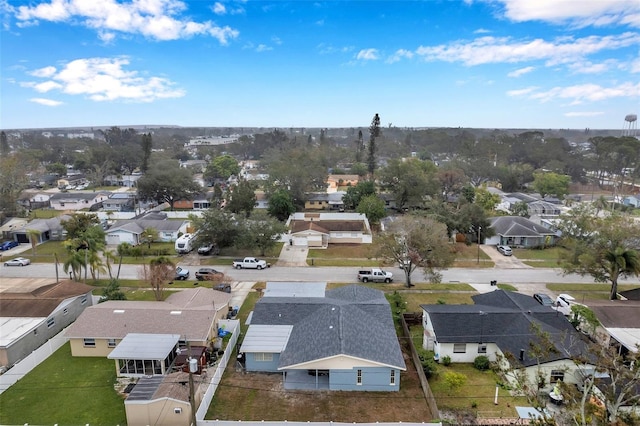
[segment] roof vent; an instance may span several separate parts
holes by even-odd
[[[182,311],[170,311],[170,315],[181,315]]]
[[[117,309],[113,310],[113,313],[116,314],[121,314],[125,312],[125,310],[121,309]]]
[[[520,361],[524,361],[525,354],[525,350],[524,349],[520,349],[520,353],[519,358]]]
[[[330,324],[329,329],[333,329],[333,325],[331,325]]]

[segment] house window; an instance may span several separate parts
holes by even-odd
[[[563,381],[564,377],[564,371],[562,370],[552,370],[550,376],[550,383],[553,384],[559,381]]]
[[[114,339],[109,339],[107,340],[108,344],[108,347],[111,348],[117,347],[116,346],[116,340]]]
[[[81,299],[81,305],[83,305],[87,303],[87,296],[83,296]]]
[[[38,334],[38,330],[36,329],[33,330],[34,336],[37,336]]]
[[[395,385],[396,383],[396,371],[392,369],[390,372],[390,385]]]
[[[486,354],[487,352],[487,345],[482,343],[478,345],[478,353],[481,354]]]
[[[47,319],[47,327],[50,328],[54,326],[55,324],[55,319],[52,317]]]
[[[466,343],[454,343],[453,352],[456,353],[466,353]]]
[[[359,369],[357,371],[357,380],[356,384],[358,385],[362,385],[362,371],[363,370]]]
[[[63,207],[65,206],[65,203],[61,202],[60,201],[60,206]]]
[[[91,348],[95,348],[96,346],[95,339],[91,338],[85,338],[84,337],[83,342],[84,347]]]
[[[63,310],[63,315],[67,316],[66,315],[68,314],[68,310],[69,309],[65,308]]]
[[[273,354],[271,353],[255,353],[254,356],[254,361],[261,362],[268,362],[273,360]]]

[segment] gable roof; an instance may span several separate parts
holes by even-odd
[[[111,233],[115,231],[124,231],[139,235],[149,228],[153,228],[160,232],[178,232],[184,224],[185,220],[167,220],[145,219],[128,219],[124,220],[117,220],[107,232],[107,233]]]
[[[531,342],[541,340],[533,329],[538,328],[549,336],[555,348],[541,361],[546,362],[565,359],[587,352],[583,338],[564,317],[550,307],[542,306],[529,296],[502,290],[496,290],[488,293],[473,296],[474,305],[421,305],[424,311],[428,313],[438,342],[443,343],[495,343],[504,354],[509,353],[517,357],[524,350],[524,359],[520,361],[524,367],[534,365],[538,362],[529,352]]]
[[[88,201],[93,200],[101,196],[108,196],[111,194],[108,192],[75,192],[73,193],[68,192],[64,193],[56,193],[51,196],[50,201],[52,202],[56,201],[61,202],[73,202],[77,200],[86,200]]]
[[[164,301],[160,302],[146,301],[109,301],[88,307],[68,329],[65,337],[72,338],[105,338],[122,339],[129,333],[164,334],[178,334],[187,340],[203,340],[207,338],[213,324],[216,312],[221,310],[226,311],[231,297],[230,294],[201,287],[191,289],[186,289],[171,295]]]
[[[538,237],[548,235],[556,235],[554,232],[545,227],[520,216],[502,216],[490,218],[490,225],[494,230],[497,235],[513,237]]]
[[[0,315],[3,317],[47,317],[65,300],[74,297],[90,293],[94,288],[85,284],[69,280],[65,280],[58,283],[45,285],[28,292],[2,292],[0,299]]]
[[[326,291],[325,297],[264,297],[256,303],[251,320],[251,325],[293,325],[285,348],[280,355],[279,369],[283,369],[315,360],[337,356],[348,356],[404,370],[405,365],[396,334],[389,304],[381,291],[357,285],[350,285]]]
[[[618,294],[623,297],[629,300],[640,300],[640,287],[633,289],[624,291],[620,291]]]
[[[292,232],[294,233],[311,230],[323,233],[336,232],[347,232],[351,231],[354,232],[365,231],[366,229],[365,223],[360,221],[340,220],[323,220],[305,221],[294,220],[291,222]]]

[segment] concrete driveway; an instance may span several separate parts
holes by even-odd
[[[488,255],[495,264],[494,268],[503,269],[532,269],[533,267],[525,264],[521,261],[514,255],[510,256],[505,256],[496,249],[496,246],[482,244],[484,245],[480,245],[481,250]]]

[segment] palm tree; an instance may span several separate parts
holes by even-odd
[[[40,237],[41,233],[41,232],[35,229],[27,229],[27,231],[26,232],[29,238],[31,245],[32,251],[32,255],[35,256],[36,254],[36,249],[39,237]]]
[[[67,273],[72,272],[73,276],[73,280],[78,281],[81,273],[82,268],[85,264],[84,253],[77,251],[69,251],[67,260],[64,262],[63,267],[64,272]]]
[[[611,287],[610,300],[617,300],[617,293],[618,279],[622,276],[626,276],[631,275],[636,276],[640,275],[640,256],[636,250],[623,247],[616,247],[606,251],[604,254],[605,265],[611,282]]]

